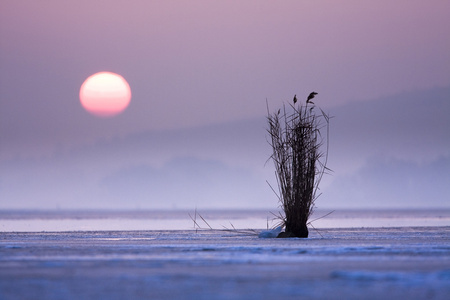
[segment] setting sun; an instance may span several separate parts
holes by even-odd
[[[94,115],[102,117],[110,117],[119,114],[125,110],[129,104],[131,99],[131,92],[130,87],[126,80],[120,75],[110,72],[100,72],[90,76],[85,80],[80,89],[80,102],[85,110]]]

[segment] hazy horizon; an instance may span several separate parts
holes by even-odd
[[[5,198],[21,200],[14,203],[1,202],[1,208],[40,208],[81,209],[85,208],[148,209],[269,208],[278,207],[277,199],[266,182],[276,187],[273,163],[269,159],[271,149],[266,139],[266,116],[252,119],[177,130],[144,131],[126,135],[118,135],[71,147],[55,149],[47,155],[31,156],[14,155],[2,160],[2,194]],[[447,199],[450,195],[448,185],[450,164],[448,131],[449,121],[446,116],[450,111],[450,104],[447,100],[450,88],[440,88],[413,93],[407,93],[373,101],[345,105],[328,110],[332,116],[330,130],[330,147],[328,167],[334,171],[324,177],[321,187],[322,194],[316,203],[319,208],[354,208],[449,207]],[[427,106],[425,110],[403,114],[405,101],[414,106]],[[433,101],[424,99],[425,95],[433,94]],[[22,182],[27,182],[27,190],[22,189]],[[385,112],[385,116],[380,119],[377,114]],[[37,200],[40,205],[32,205]]]

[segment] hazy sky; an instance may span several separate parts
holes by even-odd
[[[432,107],[424,115],[425,129],[416,137],[405,140],[411,127],[406,127],[367,150],[371,136],[382,136],[388,129],[381,115],[362,129],[359,123],[344,122],[336,115],[336,130],[352,131],[354,135],[344,135],[335,131],[334,149],[341,154],[351,142],[353,152],[333,157],[335,176],[327,185],[344,181],[343,186],[361,174],[390,161],[400,159],[417,167],[450,157],[448,137],[442,127],[449,124],[448,114],[442,114],[438,131],[430,128],[435,112],[449,112],[445,100],[450,101],[450,38],[449,1],[101,1],[94,0],[60,1],[40,1],[2,0],[0,4],[0,180],[0,207],[63,207],[106,207],[110,198],[98,189],[123,186],[120,192],[113,191],[116,206],[128,208],[165,206],[153,198],[182,198],[184,186],[196,187],[204,199],[227,193],[195,175],[216,178],[243,176],[233,191],[233,183],[229,183],[229,203],[213,199],[209,206],[215,207],[239,205],[252,198],[248,206],[258,206],[258,199],[267,194],[265,178],[274,174],[263,165],[270,150],[265,141],[266,98],[273,110],[297,94],[302,98],[314,90],[318,92],[317,103],[326,110],[344,113],[346,105],[373,103],[388,99],[401,98],[407,107],[410,95],[433,91],[445,107]],[[98,118],[84,111],[78,99],[79,88],[87,77],[99,71],[117,72],[127,80],[132,90],[131,104],[125,112],[113,118]],[[406,116],[386,116],[391,121],[408,124],[412,117],[421,116],[422,104],[396,111]],[[152,180],[171,192],[151,195],[153,190],[147,187],[139,193],[134,178]],[[169,207],[208,205],[207,200],[195,202],[194,192],[181,206],[180,199],[167,201]],[[177,175],[181,178],[193,177],[194,183],[178,179],[179,192],[171,184]],[[425,147],[409,146],[408,141],[423,139]],[[449,206],[446,195],[433,205]],[[80,187],[87,188],[78,194],[86,200],[75,204]],[[182,165],[186,170],[198,168],[202,171],[183,174]],[[273,200],[265,199],[259,206],[268,207]],[[368,189],[354,197],[367,197]],[[359,108],[370,116],[372,105],[369,109]],[[330,197],[328,206],[338,206]],[[219,173],[206,175],[208,169]],[[358,122],[371,118],[363,115]],[[357,141],[350,140],[357,136],[364,137]],[[406,200],[396,206],[405,206]],[[265,189],[260,191],[259,181]]]

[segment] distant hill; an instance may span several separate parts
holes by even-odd
[[[276,184],[271,160],[267,163],[271,150],[266,140],[267,118],[263,117],[181,130],[147,131],[109,139],[98,140],[94,143],[56,152],[52,156],[30,159],[22,159],[18,157],[0,162],[0,208],[40,207],[83,208],[139,208],[178,208],[201,207],[277,207],[277,200],[265,181]],[[450,192],[448,187],[450,169],[449,165],[450,147],[450,87],[406,93],[365,102],[357,102],[327,109],[331,116],[329,166],[335,172],[330,176],[325,176],[322,188],[323,194],[317,203],[321,207],[376,207],[449,206]],[[315,103],[320,103],[320,93]]]
[[[330,160],[329,167],[335,170],[330,186],[324,189],[322,205],[337,207],[344,205],[353,207],[428,207],[450,206],[450,184],[450,93],[450,88],[446,87],[407,93],[366,102],[350,104],[333,109],[332,114],[336,116],[332,121]]]

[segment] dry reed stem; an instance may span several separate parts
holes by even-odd
[[[320,114],[316,113],[315,105],[294,105],[288,107],[291,111],[287,112],[285,104],[277,113],[272,114],[268,111],[269,134],[270,138],[269,142],[274,153],[270,157],[274,163],[279,194],[275,193],[280,201],[284,214],[282,218],[286,232],[289,236],[308,237],[307,225],[314,208],[315,201],[318,197],[319,184],[325,171],[330,170],[326,167],[328,156],[329,116],[320,109]],[[321,147],[326,140],[326,150],[321,153]],[[321,131],[326,127],[326,139],[322,136]]]

